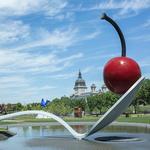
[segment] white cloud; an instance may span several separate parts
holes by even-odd
[[[79,61],[83,61],[92,60],[94,59],[94,60],[98,59],[99,60],[103,60],[104,62],[104,59],[108,58],[112,58],[116,56],[121,55],[119,53],[109,54],[105,52],[94,52],[96,53],[92,54],[89,56],[84,57],[82,60]],[[93,51],[97,51],[102,49],[103,48],[99,48],[97,49],[93,49]],[[113,46],[111,45],[107,47],[109,47],[109,48]]]
[[[62,70],[67,67],[68,67],[73,64],[72,63],[78,59],[83,57],[83,54],[81,53],[74,54],[70,56],[68,56],[61,58],[55,55],[50,53],[41,55],[36,54],[26,53],[14,51],[0,51],[0,58],[1,56],[0,63],[0,72],[3,73],[23,72],[37,73],[50,72],[54,72]]]
[[[55,86],[45,85],[44,86],[40,86],[36,87],[35,86],[29,87],[23,90],[25,92],[29,94],[29,92],[31,96],[32,95],[36,94],[37,95],[40,91],[41,93],[44,92],[49,91],[56,88]]]
[[[55,49],[57,48],[61,49],[65,49],[67,47],[71,46],[75,41],[75,37],[77,33],[78,29],[76,28],[71,28],[71,27],[66,30],[59,29],[55,29],[55,30],[51,32],[46,30],[47,29],[42,29],[44,28],[36,29],[39,30],[35,33],[33,34],[37,34],[37,39],[31,40],[26,44],[19,46],[13,49],[10,49],[16,51],[24,50],[29,51],[27,50],[32,50],[33,48],[46,46],[55,47]]]
[[[150,6],[150,0],[141,0],[143,1],[139,0],[133,0],[131,1],[127,0],[121,3],[120,4],[120,8],[122,8],[124,9],[119,12],[122,14],[128,13],[128,11],[131,11],[129,10],[136,12],[140,10],[149,8]]]
[[[84,36],[82,40],[90,40],[95,38],[101,33],[98,31],[96,31],[94,32]]]
[[[74,72],[70,72],[70,73],[59,74],[51,75],[48,77],[54,79],[58,79],[62,80],[71,78],[75,77],[75,73]]]
[[[12,42],[18,42],[16,41],[24,39],[29,36],[30,32],[30,26],[28,25],[23,24],[22,21],[10,21],[6,20],[8,21],[4,21],[0,23],[0,43],[3,44],[7,44],[8,46],[8,42],[10,44]]]
[[[115,0],[109,0],[105,1],[102,1],[91,7],[85,8],[80,6],[80,7],[75,10],[79,11],[83,11],[100,10],[116,10],[118,11],[117,15],[124,17],[125,15],[130,16],[136,15],[139,11],[145,9],[150,8],[150,0],[123,0],[119,1]]]
[[[0,80],[1,78],[0,83],[3,84],[7,84],[9,82],[23,82],[24,84],[25,80],[25,79],[19,76],[4,76],[6,77],[1,77]]]
[[[74,19],[74,13],[72,12],[65,12],[67,13],[59,14],[56,16],[54,16],[56,17],[52,19],[56,19],[61,21],[65,19],[69,19],[71,21],[75,20]]]
[[[150,19],[148,19],[143,25],[143,27],[147,28],[150,27]]]
[[[49,16],[53,16],[61,12],[61,11],[67,4],[66,0],[20,0],[0,0],[0,13],[1,17],[4,16],[17,16],[26,15],[39,12],[44,13],[44,14]]]
[[[100,33],[100,31],[96,31],[89,33],[85,35],[80,35],[79,29],[75,27],[69,27],[66,29],[56,29],[53,31],[51,31],[51,32],[43,28],[37,29],[36,33],[34,33],[34,36],[36,36],[36,39],[31,39],[31,37],[30,36],[30,41],[28,41],[28,43],[20,45],[21,46],[16,46],[15,48],[11,48],[10,50],[17,51],[25,51],[23,50],[30,51],[34,51],[34,48],[48,46],[56,50],[57,49],[65,50],[67,48],[74,45],[75,44],[84,41],[93,39],[97,37]],[[10,49],[6,49],[4,50],[8,50]],[[18,32],[20,33],[19,30]],[[29,32],[28,34],[30,34]],[[17,36],[16,37],[17,39]],[[18,38],[19,40],[19,37]]]
[[[63,9],[64,8],[67,6],[67,1],[65,0],[49,0],[47,4],[49,5],[46,5],[44,9],[45,9],[45,14],[49,16],[55,16],[55,15],[60,13]]]
[[[69,73],[60,74],[50,75],[49,78],[51,78],[63,80],[71,78],[77,79],[75,78],[79,75],[78,74],[77,72],[67,72]],[[86,67],[80,71],[84,74],[87,74],[93,70],[95,68],[91,67]]]
[[[90,67],[85,67],[85,68],[81,70],[83,74],[88,74],[86,73],[93,72],[91,71],[95,69],[95,67],[94,66],[88,66]]]
[[[145,67],[150,67],[150,61],[148,60],[150,60],[149,56],[148,58],[144,58],[144,60],[141,60],[139,63],[142,68]]]
[[[150,35],[146,34],[145,35],[141,34],[143,35],[139,35],[128,38],[135,41],[140,41],[149,42],[150,40]]]
[[[5,101],[13,102],[17,100],[20,101],[20,100],[27,101],[31,100],[31,101],[39,99],[43,97],[53,96],[53,89],[55,89],[57,84],[53,85],[54,84],[51,84],[50,80],[45,79],[45,76],[61,71],[62,71],[75,63],[79,59],[83,57],[82,53],[73,54],[68,56],[60,57],[50,53],[41,55],[42,54],[35,54],[19,52],[15,51],[16,52],[10,51],[4,51],[0,50],[0,75],[1,73],[0,80],[0,99],[2,103],[4,98]]]
[[[11,75],[7,76],[1,76],[0,79],[0,87],[1,91],[3,88],[4,90],[10,88],[17,88],[24,87],[28,86],[28,82],[25,77],[17,75]]]
[[[19,102],[24,103],[29,103],[34,101],[35,102],[39,101],[40,103],[41,98],[45,98],[49,99],[52,93],[52,91],[54,91],[56,87],[54,86],[47,85],[39,86],[28,86],[30,85],[22,87],[18,85],[17,87],[14,83],[14,86],[2,87],[0,85],[0,103],[9,103],[7,102],[15,103]]]
[[[39,4],[41,4],[41,1],[39,0],[35,1],[35,0],[34,1],[26,0],[18,1],[20,0],[0,0],[0,14],[6,16],[19,15],[23,15],[28,14],[35,11],[38,7],[39,9]]]
[[[126,11],[131,10],[135,11],[143,9],[148,8],[150,7],[150,0],[131,0],[133,1],[129,0],[123,0],[119,1],[115,0],[108,0],[104,2],[100,2],[93,6],[88,8],[84,8],[80,7],[81,12],[82,11],[95,10],[101,9],[99,10],[111,9],[109,10],[116,9],[122,9],[121,11],[125,13]]]
[[[78,53],[73,55],[72,55],[68,57],[62,58],[57,61],[58,63],[62,63],[68,61],[77,60],[75,59],[82,58],[83,57],[83,53]]]

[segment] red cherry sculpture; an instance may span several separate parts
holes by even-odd
[[[120,57],[116,57],[107,62],[104,68],[103,75],[105,84],[109,90],[117,94],[124,94],[137,80],[141,77],[141,73],[139,65],[132,59],[128,57],[126,57],[126,45],[124,37],[122,32],[118,25],[109,17],[104,13],[101,18],[102,19],[104,19],[110,23],[111,23],[118,33],[118,34],[120,38],[122,49],[122,56]]]

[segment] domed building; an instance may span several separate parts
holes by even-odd
[[[87,88],[86,85],[85,80],[82,79],[82,75],[80,71],[79,72],[78,77],[76,81],[75,82],[74,88],[75,92],[75,95],[80,95],[86,92]]]
[[[92,89],[89,91],[87,91],[87,88],[86,83],[84,79],[83,80],[81,72],[79,69],[78,77],[75,82],[74,86],[73,90],[74,88],[74,94],[71,96],[69,96],[73,99],[76,99],[85,98],[92,95],[99,94],[100,94],[102,90],[98,90],[97,92],[96,88],[96,85],[94,84],[92,84],[90,88]]]

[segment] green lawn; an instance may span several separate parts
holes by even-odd
[[[0,132],[3,131],[8,131],[6,129],[2,128],[0,128]]]
[[[55,120],[51,119],[37,119],[33,116],[23,116],[21,117],[22,116],[18,117],[15,119],[7,121],[8,120],[4,121],[0,121],[0,125],[7,124],[15,124],[27,122],[55,122]],[[141,123],[146,123],[150,124],[150,114],[148,115],[130,115],[130,117],[126,117],[123,115],[119,117],[116,121],[121,122],[126,122]],[[100,116],[99,117],[93,116],[85,116],[81,118],[67,117],[61,118],[63,119],[67,122],[94,122],[98,120]]]
[[[20,116],[16,118],[11,120],[1,121],[0,120],[0,125],[5,124],[12,124],[16,123],[31,122],[55,122],[55,120],[51,119],[37,119],[33,116],[28,116],[30,117],[26,116]],[[81,118],[67,117],[65,117],[61,118],[67,122],[85,122],[83,121],[90,122],[97,121],[99,118],[100,117],[92,116],[84,116]]]
[[[145,123],[150,124],[150,115],[133,115],[129,117],[121,116],[117,119],[117,121],[122,122],[126,122],[139,123]]]

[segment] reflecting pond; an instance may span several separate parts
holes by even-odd
[[[150,129],[146,128],[137,127],[117,126],[110,126],[88,138],[86,140],[82,140],[80,141],[73,138],[68,131],[61,126],[60,126],[56,124],[46,124],[42,126],[35,126],[27,125],[23,126],[9,127],[9,130],[18,133],[13,137],[3,141],[0,141],[0,150],[13,150],[17,149],[22,150],[149,150],[150,146]],[[77,131],[81,133],[87,131],[92,126],[85,124],[87,125],[83,125],[79,124],[80,125],[73,125],[73,126]],[[119,141],[102,141],[104,140],[99,141],[93,140],[97,137],[101,139],[110,139],[115,137],[119,138],[122,137],[126,139],[127,137],[129,140]],[[139,140],[131,140],[129,139],[135,138]]]

